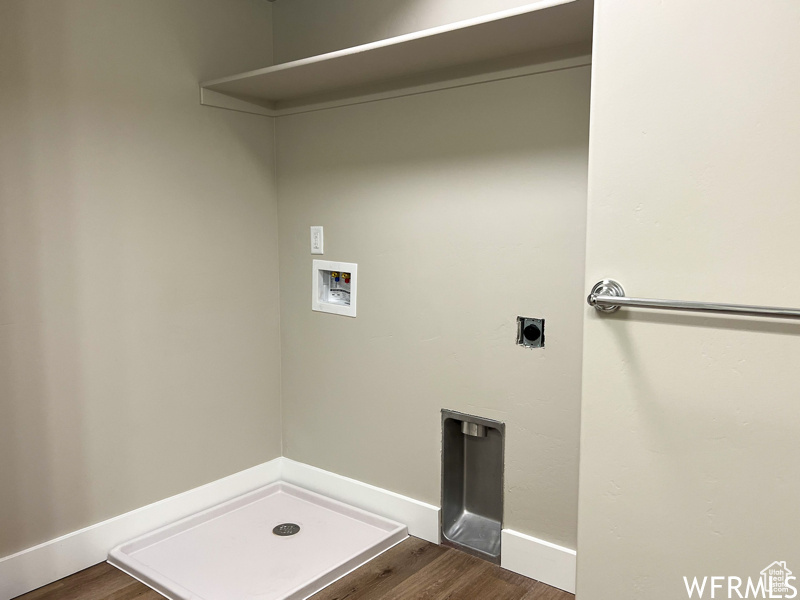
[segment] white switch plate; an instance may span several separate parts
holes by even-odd
[[[311,244],[311,254],[315,254],[320,255],[324,254],[324,247],[323,226],[310,226]]]

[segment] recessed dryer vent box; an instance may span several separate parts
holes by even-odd
[[[442,544],[456,548],[497,564],[501,564],[501,535],[503,519],[503,494],[505,425],[501,422],[448,410],[442,410],[442,501],[441,524]]]
[[[357,283],[357,264],[319,260],[314,260],[312,268],[312,310],[347,316],[356,317]]]

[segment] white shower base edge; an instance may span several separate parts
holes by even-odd
[[[286,483],[278,482],[259,489],[122,544],[109,553],[109,562],[172,600],[300,600],[308,597],[407,537],[406,526]],[[283,523],[294,523],[301,527],[297,534],[284,537],[273,534],[273,527]]]

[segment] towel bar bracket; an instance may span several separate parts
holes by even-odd
[[[592,306],[600,312],[609,313],[616,312],[621,307],[618,305],[610,305],[598,304],[596,300],[597,296],[608,296],[621,297],[625,296],[624,290],[620,283],[611,279],[604,279],[594,285],[587,299],[588,304]]]

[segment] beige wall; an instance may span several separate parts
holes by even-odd
[[[274,5],[275,62],[285,62],[375,41],[476,17],[533,3],[532,0],[277,0]]]
[[[617,277],[631,295],[788,306],[800,306],[798,270],[800,199],[800,4],[793,0],[769,0],[759,3],[724,0],[616,0],[599,2],[596,16],[586,288],[602,277]],[[682,576],[752,576],[779,559],[797,574],[800,567],[800,465],[797,460],[800,425],[798,365],[800,354],[800,324],[788,322],[629,310],[603,318],[587,307],[583,392],[578,570],[579,600],[687,598]]]
[[[278,120],[278,151],[282,329],[284,453],[290,458],[438,505],[440,490],[440,408],[450,408],[507,422],[505,526],[573,548],[575,544],[589,85],[588,66],[505,81],[282,118]],[[325,226],[325,259],[359,263],[358,318],[311,312],[309,225]],[[516,315],[546,317],[547,348],[534,352],[515,346]]]
[[[0,8],[0,400],[0,557],[280,455],[278,296],[276,210],[272,120],[199,106],[197,80],[262,66],[271,60],[271,6],[262,0],[2,0]]]

